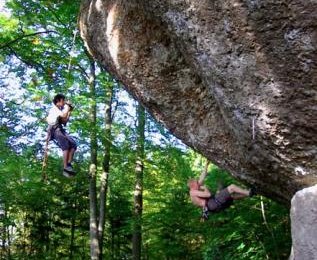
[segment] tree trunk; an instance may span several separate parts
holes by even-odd
[[[106,209],[108,181],[110,164],[110,151],[112,143],[111,134],[112,116],[112,112],[111,108],[113,99],[113,86],[108,86],[107,84],[106,89],[106,93],[105,116],[105,125],[104,148],[103,171],[101,176],[100,199],[100,209],[99,216],[98,231],[99,239],[100,255],[99,259],[101,260],[103,256],[103,243]]]
[[[0,231],[2,244],[1,246],[2,248],[1,253],[2,251],[3,255],[6,255],[6,224],[4,223],[8,222],[6,220],[6,205],[4,202],[3,206],[2,211],[3,209],[3,215],[1,215],[1,218],[3,218],[2,224],[3,223]]]
[[[6,203],[5,202],[4,215],[4,220],[5,218],[4,226],[4,247],[6,250],[6,257],[7,259],[11,259],[11,245],[10,236],[9,225],[7,220],[9,219],[8,212],[8,208]]]
[[[111,259],[115,259],[115,235],[114,230],[115,229],[111,228]]]
[[[96,105],[95,82],[95,62],[90,58],[90,75],[89,79],[90,99],[90,110],[89,114],[90,128],[90,147],[91,161],[89,169],[89,175],[90,179],[89,188],[90,213],[90,251],[92,260],[98,260],[99,258],[100,252],[98,238],[97,215],[97,204],[96,183],[97,161],[97,144],[96,121]]]
[[[72,216],[71,223],[71,236],[70,247],[70,251],[69,256],[70,254],[70,259],[73,259],[74,247],[75,243],[74,245],[75,239],[75,224],[76,216]]]
[[[6,239],[5,234],[5,227],[4,223],[0,230],[1,238],[1,256],[2,254],[5,255],[5,250],[6,252],[5,247],[5,243]]]
[[[317,39],[316,35],[317,17],[317,2],[304,0],[282,1],[265,0],[261,1],[153,0],[149,1],[143,0],[83,0],[79,22],[82,37],[93,56],[103,64],[151,113],[157,120],[161,122],[178,138],[245,183],[258,186],[260,193],[273,199],[289,203],[295,191],[317,183],[317,162],[316,158],[317,142],[316,98],[317,88]]]
[[[11,259],[11,239],[10,232],[10,228],[11,227],[7,226],[7,239],[8,253],[8,259]]]
[[[143,179],[144,159],[145,127],[145,111],[142,105],[138,103],[137,110],[137,147],[136,156],[137,154],[135,171],[136,179],[135,183],[134,200],[134,226],[132,242],[132,247],[133,259],[137,260],[141,259],[142,235],[142,220],[143,198],[142,199],[143,191]]]

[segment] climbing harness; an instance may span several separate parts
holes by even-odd
[[[48,126],[47,131],[46,142],[45,144],[44,157],[42,165],[42,180],[45,181],[47,180],[46,168],[47,166],[48,157],[49,143],[52,139],[52,131],[57,129],[58,126],[59,128],[59,124],[57,124],[53,126]]]

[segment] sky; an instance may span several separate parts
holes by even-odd
[[[6,1],[4,0],[0,0],[0,13],[3,14],[9,15],[9,14],[8,10],[5,9],[5,5]]]

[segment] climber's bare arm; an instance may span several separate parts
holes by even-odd
[[[71,111],[70,106],[66,104],[65,107],[65,108],[62,115],[60,117],[60,121],[62,124],[66,124],[68,121],[70,117]]]
[[[210,191],[206,188],[202,191],[198,190],[192,190],[190,191],[190,195],[193,196],[204,198],[208,198],[212,196],[211,195]]]
[[[61,117],[61,123],[66,124],[69,120],[71,112],[70,111],[66,113],[65,116]]]

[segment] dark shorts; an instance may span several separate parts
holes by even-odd
[[[216,194],[210,198],[207,202],[207,206],[209,211],[212,212],[218,212],[227,208],[231,206],[233,202],[233,199],[230,194],[227,188],[225,188],[221,190]]]
[[[72,148],[76,150],[77,148],[76,142],[66,133],[64,129],[58,127],[54,130],[52,130],[51,135],[51,139],[56,140],[57,144],[63,151],[72,149]]]

